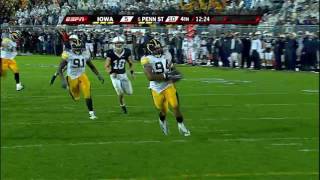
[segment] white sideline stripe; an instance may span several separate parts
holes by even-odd
[[[222,94],[216,93],[204,93],[202,94],[179,94],[179,96],[187,96],[185,97],[192,96],[247,96],[266,95],[279,95],[294,94],[298,94],[309,95],[311,94],[303,93],[224,93],[226,94],[220,93]],[[49,95],[49,94],[46,96],[23,96],[18,98],[20,98],[24,97],[29,98],[65,98],[69,96],[65,95]],[[111,94],[105,94],[101,95],[101,94],[99,95],[94,95],[94,97],[101,97],[110,96],[112,97],[117,95]],[[12,94],[12,96],[10,95],[8,96],[4,95],[1,97],[8,98],[17,98],[16,96]],[[151,95],[141,94],[134,94],[134,96],[149,96]]]
[[[303,144],[301,143],[275,143],[270,145],[274,146],[300,146]]]
[[[319,93],[319,90],[314,90],[308,89],[306,90],[302,90],[303,92],[312,93]]]
[[[251,142],[263,141],[278,140],[312,140],[319,139],[314,137],[309,138],[293,137],[284,137],[282,138],[238,138],[222,139],[210,139],[207,141],[228,141],[228,142],[232,141],[236,141]]]
[[[146,124],[153,123],[157,123],[156,119],[153,120],[149,119],[130,119],[114,120],[110,121],[108,120],[104,121],[94,120],[95,121],[87,119],[89,120],[85,121],[59,121],[51,122],[53,121],[45,122],[1,122],[0,124],[3,125],[41,125],[68,124],[93,124],[107,123],[105,124],[112,123],[148,123]],[[240,118],[238,119],[245,120],[275,120],[294,119],[313,119],[311,118],[302,118],[278,117],[264,117],[260,118]],[[218,119],[202,119],[199,121],[233,121],[236,119],[232,118],[224,118]],[[227,132],[230,130],[216,130],[215,131]],[[190,120],[200,120],[198,119],[187,119]],[[206,128],[208,129],[208,127],[202,127],[203,129]],[[197,129],[198,127],[193,126]]]
[[[234,173],[220,173],[218,172],[214,173],[198,174],[200,175],[194,174],[183,174],[175,176],[163,176],[164,179],[180,179],[197,178],[202,179],[200,178],[207,177],[218,177],[216,178],[223,177],[230,177],[228,178],[234,177],[232,178],[241,177],[249,177],[256,176],[254,177],[261,176],[314,176],[319,175],[319,172],[305,172],[293,171],[289,171],[287,172],[254,172],[246,173],[248,172]],[[97,180],[136,180],[149,179],[145,177],[136,177],[134,178],[115,178],[117,179],[109,178],[100,178]]]
[[[301,149],[297,151],[308,152],[315,152],[320,150],[317,149]]]
[[[202,177],[238,177],[263,176],[288,176],[307,175],[319,175],[319,172],[301,172],[296,171],[292,172],[259,172],[241,173],[211,173],[200,175],[190,174],[186,174],[179,176],[175,176],[175,178],[179,178],[178,179],[183,177],[187,178],[187,177],[191,178]]]
[[[131,141],[113,141],[93,142],[87,142],[73,143],[69,143],[61,144],[63,143],[57,144],[29,144],[23,145],[5,146],[1,146],[1,149],[10,149],[29,148],[34,148],[38,147],[40,148],[44,147],[57,146],[81,146],[96,145],[117,144],[138,144],[159,143],[168,143],[166,142],[173,143],[183,143],[192,142],[187,140],[181,140],[177,139],[175,140],[167,141],[151,140]],[[316,138],[305,138],[293,137],[291,138],[244,138],[224,139],[208,139],[209,142],[225,141],[228,142],[236,141],[251,142],[263,141],[276,140],[309,140],[318,139]]]

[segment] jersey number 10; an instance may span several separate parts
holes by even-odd
[[[125,60],[123,59],[118,60],[120,61],[117,60],[113,61],[114,65],[114,69],[123,69],[125,66]]]

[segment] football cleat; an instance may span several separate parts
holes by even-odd
[[[167,122],[166,120],[162,121],[159,119],[159,121],[160,127],[164,134],[164,135],[168,135],[168,131]]]
[[[128,112],[126,106],[121,106],[121,108],[124,114],[127,114]]]
[[[89,119],[94,120],[98,118],[95,114],[95,112],[93,111],[89,111]]]
[[[16,84],[16,90],[19,91],[23,90],[24,88],[24,87],[21,83],[17,83],[19,84]]]
[[[181,135],[182,134],[184,136],[190,136],[191,134],[191,132],[185,127],[184,123],[178,123],[178,129]]]

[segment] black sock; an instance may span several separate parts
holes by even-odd
[[[183,117],[182,116],[180,117],[176,117],[176,121],[179,123],[182,123],[183,121]]]
[[[159,113],[159,117],[161,121],[165,121],[166,117],[165,115],[162,115],[162,113]]]
[[[88,99],[86,99],[86,104],[88,108],[89,111],[93,111],[93,106],[92,99],[90,98]]]
[[[20,83],[19,73],[15,73],[14,76],[16,83],[16,84]]]

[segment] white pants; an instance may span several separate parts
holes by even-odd
[[[187,62],[191,64],[195,63],[197,56],[198,55],[196,50],[193,48],[189,48],[187,52]]]
[[[85,46],[86,50],[91,52],[91,54],[94,50],[93,43],[85,43]]]
[[[265,52],[267,53],[264,53],[264,59],[269,61],[273,60],[273,52],[268,52],[270,53]]]
[[[201,47],[200,50],[200,58],[202,58],[204,56],[208,57],[208,51],[207,47]]]
[[[130,95],[133,93],[132,84],[131,86],[131,81],[128,79],[127,74],[116,74],[116,77],[113,77],[113,75],[110,75],[111,80],[114,88],[118,96],[119,95],[123,95],[124,93]]]
[[[228,59],[231,65],[233,65],[233,63],[236,63],[234,64],[239,65],[240,61],[240,57],[238,53],[237,52],[233,52],[232,54],[231,52],[231,55]]]

